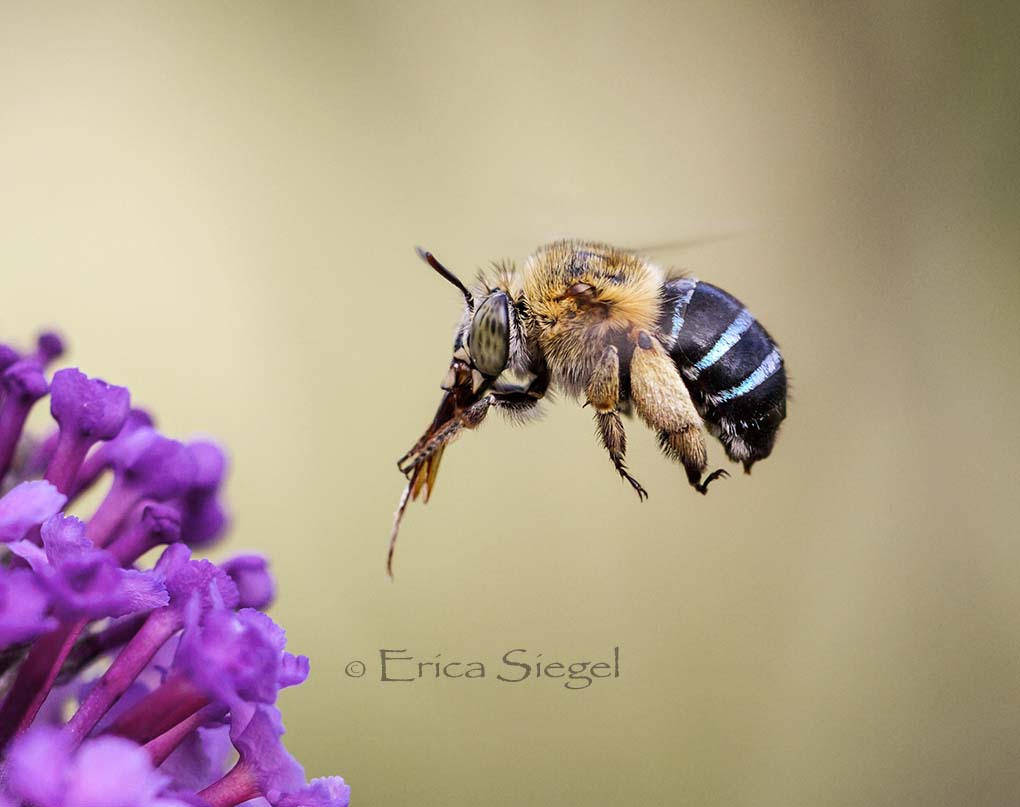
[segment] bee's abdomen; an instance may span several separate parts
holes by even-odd
[[[697,408],[712,432],[720,439],[731,459],[742,462],[748,471],[756,460],[766,458],[772,450],[780,424],[786,413],[787,380],[782,357],[775,341],[739,300],[717,287],[689,278],[671,280],[663,286],[660,331]]]

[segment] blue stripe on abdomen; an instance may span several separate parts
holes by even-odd
[[[774,348],[757,368],[740,383],[721,392],[706,395],[706,399],[712,404],[717,405],[736,399],[752,391],[778,371],[782,365],[782,359],[778,349]]]
[[[712,366],[718,361],[739,342],[744,334],[756,320],[745,307],[722,334],[708,352],[696,363],[690,368],[689,376],[696,379],[700,373]]]
[[[670,345],[674,345],[684,324],[686,310],[692,296],[699,281],[692,280],[682,280],[677,283],[681,286],[680,292],[673,305],[671,328],[669,336],[670,341]]]

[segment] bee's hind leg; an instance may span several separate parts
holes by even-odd
[[[707,466],[707,451],[702,430],[703,423],[681,379],[674,363],[657,340],[645,331],[640,331],[631,364],[631,395],[638,413],[649,426],[658,431],[660,446],[665,454],[683,464],[689,482],[699,493],[706,494],[709,483],[716,479],[728,476],[728,472],[722,469],[715,470],[702,480],[702,476]]]
[[[610,345],[604,350],[587,386],[587,404],[595,408],[595,420],[600,440],[607,451],[617,471],[634,489],[642,501],[649,495],[638,481],[629,474],[624,461],[626,450],[626,434],[618,412],[620,368],[617,347]]]

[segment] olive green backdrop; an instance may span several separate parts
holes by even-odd
[[[237,521],[227,549],[256,548],[272,555],[282,591],[273,613],[313,663],[311,681],[282,698],[290,746],[313,775],[342,772],[360,805],[995,805],[1011,803],[1020,787],[1020,547],[1017,542],[1018,91],[1017,6],[932,3],[219,4],[5,4],[0,11],[0,323],[3,339],[27,339],[40,324],[64,328],[82,369],[128,385],[171,435],[215,434],[234,457],[228,496]],[[448,451],[433,503],[408,511],[393,585],[382,573],[390,519],[403,483],[394,465],[433,415],[459,299],[412,254],[420,242],[465,276],[494,258],[523,259],[539,243],[567,235],[656,248],[655,257],[730,290],[746,301],[783,345],[794,388],[789,418],[773,458],[697,497],[639,424],[631,427],[631,467],[652,496],[641,505],[594,441],[590,414],[560,400],[541,423],[518,430],[494,418]],[[512,647],[548,661],[599,660],[621,647],[621,675],[572,692],[550,678],[510,684],[493,679],[379,682],[379,648],[404,649],[423,660],[495,662]],[[360,680],[344,672],[357,659],[368,665]]]

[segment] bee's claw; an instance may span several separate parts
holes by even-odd
[[[623,467],[618,469],[622,478],[626,480],[629,483],[639,496],[639,500],[643,501],[648,498],[648,493],[638,481],[628,473]]]
[[[704,495],[708,493],[708,485],[717,479],[724,478],[728,478],[730,475],[726,469],[719,468],[710,474],[699,484],[695,485],[695,489],[700,493]]]

